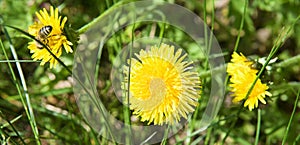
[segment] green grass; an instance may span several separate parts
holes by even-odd
[[[300,119],[299,109],[300,75],[300,15],[299,10],[300,2],[293,0],[255,0],[251,1],[245,0],[238,1],[232,0],[225,3],[214,0],[192,0],[188,1],[170,0],[168,2],[180,5],[195,13],[205,21],[212,32],[204,31],[205,36],[209,36],[213,33],[221,46],[223,53],[217,55],[224,56],[227,64],[233,51],[241,52],[254,61],[265,56],[265,63],[254,66],[259,70],[258,77],[263,83],[267,83],[272,96],[266,99],[267,105],[260,103],[259,108],[250,111],[241,104],[233,104],[229,86],[229,77],[226,78],[226,88],[224,101],[218,114],[206,130],[202,131],[199,126],[209,98],[212,79],[208,58],[202,53],[198,52],[199,48],[193,40],[183,31],[171,25],[161,22],[138,22],[127,26],[116,32],[106,42],[97,54],[97,64],[94,72],[84,72],[86,76],[93,76],[93,80],[85,80],[92,82],[97,82],[96,88],[92,88],[93,92],[88,94],[93,100],[103,117],[109,113],[118,119],[130,125],[144,125],[148,124],[136,120],[130,109],[116,98],[110,78],[110,72],[116,59],[124,46],[147,36],[156,36],[161,42],[167,39],[178,44],[189,54],[189,58],[193,60],[202,82],[202,94],[199,101],[199,105],[187,124],[177,133],[170,137],[167,135],[175,128],[169,127],[165,132],[160,144],[203,144],[207,145],[216,144],[300,144],[300,127],[298,123]],[[95,0],[87,1],[49,1],[35,0],[29,3],[25,0],[14,1],[2,0],[0,4],[0,100],[0,144],[116,144],[113,140],[109,140],[102,135],[112,136],[111,120],[101,117],[98,122],[104,122],[105,126],[98,131],[86,120],[76,102],[72,83],[81,79],[79,74],[72,74],[74,54],[63,53],[56,68],[49,70],[49,63],[41,67],[37,61],[32,61],[26,44],[35,38],[27,33],[28,26],[33,25],[35,12],[50,5],[58,7],[61,15],[69,17],[66,29],[68,37],[75,44],[73,48],[75,53],[77,43],[77,34],[83,34],[120,6],[133,0],[120,1],[114,0],[99,1]],[[106,20],[116,25],[107,25],[107,31],[114,30],[115,26],[122,25],[123,19],[116,16]],[[203,37],[206,46],[210,48],[213,37]],[[90,88],[85,86],[86,82],[81,83],[87,93]],[[221,66],[212,70],[217,72],[226,66]],[[126,144],[132,144],[131,138],[126,138]],[[127,134],[136,133],[128,127]],[[130,56],[134,53],[129,44]],[[160,11],[154,12],[164,17]],[[271,62],[275,57],[279,60]]]

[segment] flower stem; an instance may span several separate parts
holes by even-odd
[[[126,104],[129,106],[125,106],[124,104],[124,116],[125,122],[128,126],[128,128],[126,128],[126,131],[128,135],[126,135],[126,144],[132,144],[131,140],[132,134],[131,126],[130,113],[130,108],[129,110],[130,104],[130,80],[131,74],[130,76],[131,72],[132,54],[133,53],[132,50],[134,46],[133,47],[134,43],[133,44],[134,40],[134,35],[135,27],[135,23],[134,23],[132,28],[132,32],[130,33],[132,33],[131,46],[130,46],[128,54],[130,59],[129,60],[129,74],[127,80],[128,78],[128,83],[126,84],[128,89],[125,96],[127,101]]]
[[[237,38],[234,49],[234,52],[236,52],[238,48],[240,37],[241,32],[243,28],[244,22],[244,18],[245,20],[248,4],[248,0],[245,0],[244,9],[243,16],[242,14],[242,19],[241,21],[239,30]],[[234,121],[232,122],[230,127],[229,129],[226,133],[223,139],[222,138],[222,142],[221,145],[223,145],[225,142],[231,131],[237,122],[237,121],[242,110],[243,106],[241,104],[241,106]],[[227,85],[229,79],[229,75],[227,75],[225,81],[225,85]],[[221,67],[226,67],[226,65],[218,67],[222,69]]]
[[[259,137],[260,133],[261,121],[261,109],[258,109],[258,112],[257,117],[258,115],[257,120],[257,125],[256,134],[255,141],[255,145],[258,145]]]
[[[286,141],[288,134],[289,131],[291,126],[292,121],[294,117],[294,115],[296,111],[299,98],[300,94],[300,90],[298,90],[298,93],[296,99],[294,103],[294,106],[292,114],[291,114],[289,122],[287,127],[285,133],[282,143],[282,145],[284,145]]]
[[[241,32],[243,28],[244,22],[246,15],[248,4],[248,0],[245,0],[244,10],[240,25],[240,27],[238,33],[237,39],[235,44],[234,51],[235,53],[237,51],[239,43]]]
[[[235,118],[231,124],[227,132],[226,132],[225,136],[222,140],[222,141],[221,145],[224,145],[225,142],[230,133],[234,128],[234,126],[235,126],[237,122],[241,112],[242,112],[243,108],[243,105],[241,105],[239,110],[238,110],[237,114]]]
[[[168,125],[167,129],[165,129],[163,140],[162,139],[161,145],[166,145],[167,143],[167,141],[170,129],[170,125]]]
[[[90,22],[78,29],[77,31],[79,34],[83,34],[84,33],[96,24],[101,21],[103,17],[109,14],[113,11],[116,10],[114,9],[118,7],[127,1],[121,1],[115,4],[105,11],[100,15]]]
[[[289,34],[296,23],[300,17],[299,15],[296,20],[295,20],[293,24],[286,29],[283,29],[281,33],[279,35],[275,41],[275,43],[272,48],[270,54],[268,56],[266,61],[260,70],[256,78],[253,82],[250,88],[247,93],[245,98],[249,98],[248,97],[253,89],[257,81],[262,74],[265,69],[269,63],[270,61],[278,50],[283,43],[284,45],[285,40],[287,39]]]

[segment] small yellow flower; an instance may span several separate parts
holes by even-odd
[[[71,47],[70,47],[72,44],[63,33],[63,31],[62,31],[67,20],[67,16],[62,19],[62,17],[58,15],[58,11],[57,7],[55,10],[51,5],[50,10],[50,16],[48,13],[45,8],[39,12],[36,12],[36,15],[39,21],[34,23],[33,25],[29,26],[28,32],[49,47],[50,51],[57,57],[60,57],[62,53],[62,48],[63,46],[67,53],[71,52],[72,53],[73,51]],[[30,49],[30,53],[33,53],[32,57],[34,61],[35,60],[42,60],[42,61],[40,65],[44,65],[46,62],[50,62],[50,68],[56,66],[57,62],[57,61],[46,49],[42,47],[42,45],[35,41],[34,41],[27,43],[29,44],[28,49]]]
[[[168,123],[172,124],[179,121],[181,117],[187,118],[188,113],[193,112],[198,103],[198,99],[200,96],[200,80],[193,66],[193,62],[187,60],[187,54],[182,51],[182,49],[175,50],[174,46],[170,46],[162,43],[160,47],[152,46],[149,51],[141,50],[136,56],[136,58],[131,58],[130,83],[129,89],[130,95],[129,99],[130,101],[130,109],[134,110],[133,114],[135,114],[141,117],[141,121],[148,121],[148,124],[152,123],[160,125],[164,123]],[[124,70],[125,78],[123,84],[125,87],[125,91],[127,90],[129,71],[129,67],[127,65]],[[130,64],[128,60],[128,65]]]
[[[233,95],[235,97],[232,102],[238,102],[243,100],[246,99],[245,104],[244,102],[244,107],[249,107],[247,108],[251,111],[253,109],[258,107],[258,100],[264,104],[267,102],[263,99],[267,96],[271,96],[272,95],[270,92],[266,91],[269,87],[267,85],[262,83],[260,79],[258,79],[248,97],[249,98],[245,98],[252,84],[256,78],[257,77],[256,73],[258,72],[256,69],[252,68],[253,62],[249,61],[243,54],[239,55],[238,53],[234,52],[232,55],[231,63],[228,64],[227,71],[231,77],[230,80],[231,84],[229,85],[232,89]]]

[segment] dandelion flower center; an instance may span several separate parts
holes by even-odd
[[[166,95],[167,91],[166,85],[162,79],[158,78],[155,78],[151,80],[150,83],[150,87],[149,87],[151,99],[152,97],[154,101],[155,100],[159,101],[163,99]]]
[[[129,66],[124,67],[125,79],[124,83],[127,84],[129,80],[125,77],[130,75],[130,99],[130,108],[135,111],[133,113],[141,117],[141,121],[147,121],[150,123],[158,124],[178,122],[181,117],[187,118],[187,114],[195,110],[193,109],[197,104],[198,97],[200,96],[200,81],[196,73],[193,68],[191,61],[186,61],[185,59],[187,55],[182,52],[182,48],[175,52],[175,47],[163,44],[159,47],[151,47],[150,51],[141,50],[139,54],[136,54],[136,58],[131,58],[131,71],[129,75]]]

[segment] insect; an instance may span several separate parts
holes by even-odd
[[[51,27],[53,26],[48,25],[46,26],[45,26],[40,29],[36,38],[37,39],[46,44],[48,43],[47,37],[48,38],[49,38],[49,34],[51,33],[53,28]],[[39,42],[36,42],[37,46],[37,48],[41,49],[43,48],[43,44],[42,46]]]

